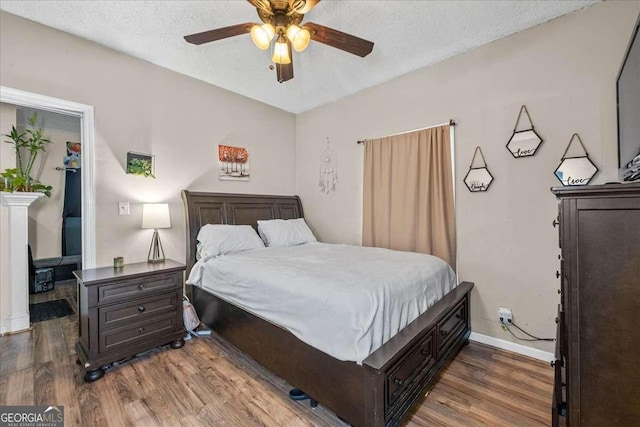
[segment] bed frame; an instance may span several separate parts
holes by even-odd
[[[387,426],[399,424],[429,386],[436,381],[439,373],[467,341],[470,333],[469,320],[469,294],[474,284],[464,281],[437,303],[364,360],[362,365],[338,360],[306,344],[284,329],[247,312],[197,287],[192,288],[193,303],[201,320],[226,340],[274,373],[336,413],[338,417],[355,426]],[[303,218],[303,212],[298,196],[274,196],[191,192],[184,190],[182,194],[186,210],[187,230],[187,273],[195,262],[196,238],[200,227],[208,223],[219,224],[251,225],[256,229],[258,220]]]

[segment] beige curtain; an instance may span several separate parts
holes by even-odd
[[[365,149],[363,217],[363,245],[432,254],[446,261],[454,268],[456,263],[454,204],[451,159],[450,126],[447,125],[365,142]]]

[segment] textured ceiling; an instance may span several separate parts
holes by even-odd
[[[248,34],[198,46],[186,43],[182,36],[244,22],[259,22],[255,8],[245,1],[17,1],[1,0],[0,9],[61,30],[294,113],[299,113],[330,102],[481,45],[592,4],[599,0],[427,1],[346,1],[324,0],[305,16],[305,20],[334,28],[375,42],[373,52],[364,59],[313,41],[303,53],[294,53],[294,79],[281,84],[276,81],[275,71],[269,71],[270,53],[255,48]]]

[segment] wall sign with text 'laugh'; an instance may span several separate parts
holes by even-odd
[[[480,192],[487,191],[494,179],[487,167],[485,159],[479,146],[475,150],[469,170],[464,179],[465,184],[470,192]],[[483,166],[479,167],[474,167],[475,160],[478,153],[479,153],[482,160]]]

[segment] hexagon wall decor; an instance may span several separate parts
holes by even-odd
[[[534,156],[543,140],[534,129],[532,122],[527,109],[525,105],[523,105],[520,110],[513,132],[513,133],[506,146],[507,148],[514,158]],[[518,131],[518,125],[523,112],[525,113],[530,124],[530,128]]]
[[[476,147],[469,170],[464,179],[464,182],[470,192],[482,192],[487,191],[494,179],[494,178],[488,169],[480,147]],[[476,157],[479,152],[484,166],[478,167],[473,167]]]
[[[593,163],[590,159],[586,150],[578,134],[574,133],[561,159],[561,162],[554,173],[557,179],[561,182],[563,186],[573,186],[588,185],[592,178],[598,172],[598,168]],[[570,157],[565,157],[575,137],[577,138],[585,154],[584,156]]]

